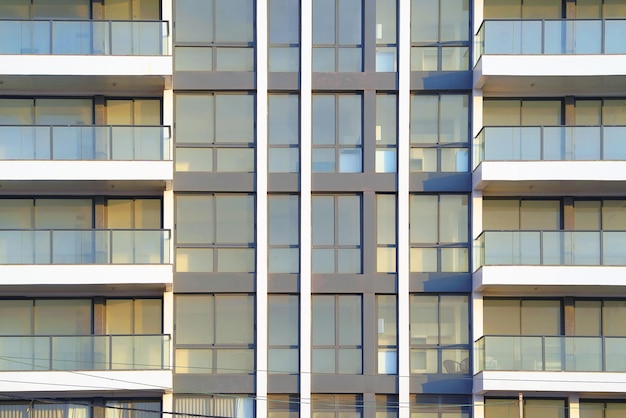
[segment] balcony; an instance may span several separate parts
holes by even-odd
[[[170,154],[171,128],[164,126],[13,126],[1,125],[0,130],[0,177],[5,181],[97,181],[104,182],[115,181],[136,182],[135,186],[144,190],[152,188],[163,190],[165,182],[173,179],[173,167]]]
[[[160,287],[172,284],[172,270],[170,258],[170,230],[42,230],[37,230],[0,230],[0,285],[26,286],[39,285],[130,285],[156,285]]]
[[[168,55],[169,49],[168,45],[169,29],[167,21],[136,21],[84,20],[11,20],[1,19],[0,24],[0,55],[109,55],[132,56],[151,56]]]
[[[585,191],[596,192],[600,191],[607,192],[623,190],[626,185],[626,148],[623,140],[626,136],[626,126],[514,126],[512,127],[484,127],[474,140],[474,171],[473,180],[475,189],[489,191],[524,192],[529,193],[560,191],[560,194]]]
[[[86,88],[95,91],[102,90],[107,91],[114,90],[138,92],[150,90],[162,90],[167,80],[171,80],[172,70],[172,60],[170,48],[170,30],[168,21],[63,20],[49,19],[13,20],[1,19],[0,24],[0,52],[3,64],[0,73],[3,83],[0,90],[23,90],[23,77],[28,76],[32,84],[33,77],[43,84],[34,86],[32,90],[41,92],[43,86],[51,91],[79,91]]]
[[[475,291],[496,290],[507,290],[510,294],[514,289],[550,292],[567,285],[570,293],[584,293],[600,286],[606,291],[617,290],[623,292],[626,284],[623,278],[626,273],[626,254],[623,249],[626,244],[626,231],[521,231],[484,231],[474,243],[474,273],[473,282]]]
[[[484,20],[475,38],[475,88],[481,88],[487,91],[496,91],[505,88],[512,89],[516,92],[544,91],[548,94],[565,91],[569,94],[577,94],[592,89],[597,92],[610,92],[624,80],[626,73],[623,66],[626,61],[626,45],[623,41],[626,37],[626,19],[535,20]]]
[[[626,350],[626,337],[531,336],[489,336],[481,337],[475,344],[475,352],[477,380],[474,387],[480,392],[513,390],[554,391],[580,391],[591,392],[602,391],[611,392],[622,391],[626,385],[623,379],[626,368],[626,358],[623,354]],[[565,379],[563,372],[569,373]]]
[[[169,369],[170,353],[169,355],[170,335],[93,335],[72,336],[0,336],[0,371],[38,371],[45,370],[49,371],[70,370],[158,370]]]
[[[0,336],[0,371],[2,391],[17,392],[28,386],[32,390],[50,390],[53,384],[55,390],[127,390],[134,389],[155,390],[155,387],[171,387],[170,354],[170,335],[78,335],[60,336]],[[76,373],[76,371],[89,371],[90,373]]]

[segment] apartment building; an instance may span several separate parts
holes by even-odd
[[[626,289],[623,284],[626,232],[626,56],[626,1],[620,0],[24,0],[2,0],[0,10],[0,418],[155,418],[159,416],[235,418],[616,418],[626,413]]]

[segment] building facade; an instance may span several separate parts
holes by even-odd
[[[154,418],[161,416],[213,418],[616,418],[626,413],[626,146],[626,64],[626,0],[3,0],[0,9],[0,418]]]

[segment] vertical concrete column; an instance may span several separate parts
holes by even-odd
[[[300,100],[300,219],[300,418],[310,418],[311,414],[311,241],[312,236],[311,225],[311,200],[312,180],[311,171],[312,77],[312,15],[313,11],[312,0],[301,0],[301,49]]]
[[[268,148],[267,128],[268,106],[268,31],[267,0],[256,0],[256,84],[257,88],[256,95],[256,334],[256,418],[263,418],[267,416],[267,394],[268,387],[267,376],[268,362],[267,358],[268,350],[268,270],[267,266],[268,254],[267,246],[268,240],[267,216],[268,200],[267,192],[268,188],[267,162]]]
[[[409,209],[409,188],[410,120],[410,80],[411,76],[410,67],[410,32],[411,2],[400,0],[398,6],[398,124],[397,207],[398,225],[397,246],[398,332],[398,382],[399,418],[410,418],[410,348],[409,281],[409,226],[410,222]]]

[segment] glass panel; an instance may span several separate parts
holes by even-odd
[[[175,301],[176,344],[212,344],[215,342],[214,337],[214,297],[205,295],[176,295]],[[201,327],[197,326],[198,322],[205,325]]]
[[[87,335],[91,333],[91,300],[69,299],[62,300],[36,300],[34,310],[34,334],[39,335]]]
[[[332,245],[335,243],[334,198],[331,196],[312,196],[312,219],[313,245]]]
[[[295,173],[299,172],[299,164],[300,154],[298,148],[270,148],[268,158],[268,172],[273,173]]]
[[[376,295],[377,307],[377,316],[378,320],[377,324],[378,342],[378,346],[395,346],[397,342],[396,338],[397,328],[396,297],[393,295]]]
[[[361,210],[360,203],[360,198],[357,196],[337,196],[337,223],[338,227],[337,244],[340,245],[360,245],[361,237],[361,229],[360,214]]]
[[[362,374],[362,349],[338,349],[338,356],[337,373],[342,374]]]
[[[335,97],[330,95],[314,95],[312,101],[313,108],[312,111],[312,140],[314,145],[331,145],[335,144],[335,113]],[[360,123],[358,126],[357,134],[360,139]]]
[[[299,367],[299,354],[297,349],[274,349],[270,348],[268,351],[268,371],[271,373],[291,373],[293,374],[298,373]]]
[[[335,349],[317,349],[313,348],[312,351],[312,373],[335,373]]]
[[[48,229],[88,229],[92,228],[92,201],[89,199],[35,199],[35,228]]]
[[[622,319],[626,317],[626,301],[612,300],[605,300],[603,310],[603,336],[622,336],[626,335],[626,322]]]
[[[410,356],[410,366],[412,374],[419,374],[423,373],[428,374],[434,374],[438,373],[438,354],[437,349],[411,349]]]
[[[299,248],[269,248],[268,263],[269,273],[298,273],[300,268]]]
[[[298,334],[299,330],[298,295],[270,295],[268,308],[269,322],[269,332],[268,341],[269,345],[277,345],[298,346],[299,337]]]
[[[177,348],[175,360],[176,364],[175,371],[177,373],[182,373],[186,374],[191,373],[213,373],[213,362],[214,350],[210,349],[185,349]]]
[[[438,172],[437,148],[410,148],[410,172]]]
[[[469,0],[441,0],[440,11],[441,9],[440,26],[440,42],[453,41],[461,41],[469,39]]]
[[[335,44],[335,12],[336,12],[334,0],[315,0],[313,3],[313,44]]]
[[[232,196],[223,195],[215,197],[216,205],[216,241],[222,243],[254,243],[254,199],[252,195],[236,196]]]
[[[438,196],[426,195],[410,195],[410,243],[438,243],[438,227],[439,223],[438,216]]]
[[[361,345],[361,297],[349,295],[338,296],[338,345]]]
[[[216,121],[215,133],[216,137],[216,142],[223,143],[254,143],[254,95],[222,94],[215,97],[216,109],[215,119]]]
[[[411,10],[411,42],[435,42],[439,41],[439,0],[413,0]]]
[[[220,42],[238,42],[240,43],[253,42],[254,38],[253,30],[254,10],[252,0],[230,0],[226,2],[222,1],[215,1],[215,41]]]
[[[520,335],[521,331],[521,319],[520,300],[489,299],[484,299],[483,313],[484,323],[484,335]]]
[[[410,272],[438,272],[438,267],[437,248],[410,248]]]
[[[213,47],[175,47],[174,52],[174,65],[176,71],[213,71]]]
[[[469,163],[468,148],[441,148],[441,172],[467,172],[469,169]]]
[[[177,0],[175,3],[175,12],[176,20],[179,24],[175,27],[175,36],[176,42],[213,42],[213,1],[199,0]]]
[[[254,300],[253,296],[245,295],[220,295],[215,297],[215,344],[254,344]]]
[[[268,202],[269,206],[268,227],[269,245],[298,245],[299,241],[299,200],[297,195],[271,195]]]
[[[468,239],[468,200],[467,196],[448,195],[444,195],[439,198],[440,203],[439,226],[439,242],[466,242]]]
[[[520,229],[527,230],[556,230],[560,229],[560,202],[547,200],[546,201],[532,200],[522,200],[520,203]]]
[[[411,47],[411,71],[437,71],[438,67],[438,47]]]
[[[396,0],[378,0],[376,3],[376,44],[396,44]]]
[[[562,326],[561,313],[562,308],[560,301],[546,300],[521,300],[521,335],[560,335]]]
[[[272,145],[280,144],[285,145],[297,145],[299,142],[299,95],[285,95],[271,94],[268,100],[268,142]]]
[[[176,148],[176,157],[175,170],[181,172],[209,172],[213,171],[213,149],[207,148]]]
[[[441,248],[441,272],[469,272],[468,248]]]
[[[213,249],[209,248],[176,248],[176,271],[197,273],[204,272],[209,272],[213,271]]]
[[[214,143],[213,129],[214,101],[213,96],[207,95],[176,95],[175,100],[175,116],[176,124],[175,135],[177,143],[183,143],[187,142],[198,143]]]
[[[411,345],[440,344],[439,335],[439,301],[437,296],[432,296],[410,295],[410,315]]]
[[[216,71],[254,71],[254,48],[236,48],[218,47],[215,48],[216,56],[216,62],[215,67]]]
[[[523,100],[521,108],[521,125],[530,126],[551,126],[560,125],[562,121],[561,112],[561,101],[543,101]]]
[[[467,344],[469,341],[469,321],[468,317],[469,313],[467,296],[440,296],[439,318],[440,324],[440,344]]]
[[[576,200],[574,203],[574,229],[579,230],[598,230],[602,229],[601,224],[601,201],[586,201]]]
[[[215,350],[216,354],[216,369],[217,373],[230,374],[254,374],[254,349],[222,349],[220,350]]]
[[[312,345],[335,345],[335,297],[326,295],[314,295],[312,298]],[[333,351],[333,358],[334,356],[334,349]]]
[[[469,68],[469,47],[442,47],[441,49],[442,71],[467,71]]]
[[[299,1],[295,0],[270,0],[268,9],[269,21],[269,44],[299,44]]]
[[[212,243],[215,241],[214,230],[214,199],[210,196],[176,196],[176,219],[177,225],[176,234],[178,243]]]
[[[411,98],[411,114],[410,135],[412,144],[421,143],[428,143],[433,144],[438,142],[439,138],[439,96],[413,95]]]
[[[361,44],[361,20],[362,22],[361,11],[362,4],[361,0],[342,0],[338,2],[338,43],[346,45],[356,45]],[[328,16],[328,9],[326,12],[326,16]]]

